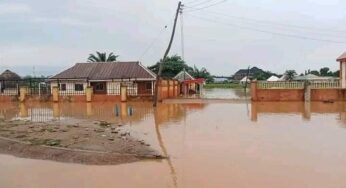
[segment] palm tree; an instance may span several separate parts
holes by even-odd
[[[88,58],[88,62],[113,62],[117,61],[118,55],[114,55],[114,53],[113,52],[108,55],[108,58],[106,53],[101,53],[97,51],[96,54],[97,55],[91,54],[90,54]]]
[[[286,78],[287,80],[292,81],[297,74],[295,70],[288,70],[285,72]]]

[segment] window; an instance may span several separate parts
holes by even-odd
[[[144,87],[148,90],[151,90],[152,88],[152,83],[146,83],[146,87]]]
[[[98,91],[104,91],[105,90],[104,83],[97,83],[95,87],[95,90]]]
[[[84,91],[84,87],[83,84],[75,84],[75,91]]]
[[[66,91],[66,84],[60,84],[59,87],[60,91]]]

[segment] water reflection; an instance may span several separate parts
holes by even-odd
[[[220,88],[215,88],[211,89],[204,89],[203,96],[203,98],[214,99],[248,99],[250,95],[249,93],[250,93],[248,89],[246,91],[243,89],[238,89]]]
[[[42,179],[58,180],[61,174],[83,182],[90,187],[147,187],[243,187],[281,187],[285,188],[298,187],[345,187],[344,178],[346,174],[345,168],[341,164],[345,164],[346,154],[346,148],[341,145],[346,142],[346,134],[345,129],[340,129],[339,123],[346,125],[346,103],[316,103],[290,102],[280,103],[276,102],[254,103],[244,101],[236,103],[184,104],[160,104],[155,111],[150,103],[100,103],[80,104],[76,103],[46,104],[9,104],[0,106],[0,117],[9,119],[18,118],[31,118],[35,120],[76,118],[99,119],[114,122],[132,123],[133,130],[146,132],[150,144],[156,149],[170,156],[169,160],[160,162],[143,162],[113,167],[105,166],[102,172],[95,170],[99,167],[79,166],[53,163],[54,167],[48,169],[47,165],[40,161],[35,161],[36,168],[28,168],[28,165],[13,165],[0,172],[2,177],[0,185],[8,187],[6,183],[11,184],[9,178],[13,177],[33,186],[38,183],[42,183]],[[32,173],[23,173],[18,176],[18,172],[28,172],[35,171],[39,166],[42,170],[44,177],[40,176],[40,181],[32,181]],[[60,187],[74,187],[70,182],[60,180],[53,182]],[[6,167],[7,161],[2,159],[0,167]],[[112,174],[108,181],[96,177],[107,177]],[[52,182],[46,182],[42,187],[46,187]],[[75,172],[68,176],[63,172]],[[49,118],[35,118],[43,116]]]
[[[315,114],[333,114],[337,115],[339,120],[346,123],[346,103],[344,102],[325,103],[319,102],[305,102],[307,103],[301,102],[251,102],[251,120],[255,122],[258,121],[258,116],[265,115],[293,114],[297,115],[301,115],[302,119],[307,121],[311,120],[312,116]]]
[[[137,103],[132,103],[55,103],[11,103],[0,105],[0,117],[9,120],[14,120],[18,119],[23,120],[27,120],[33,122],[38,122],[61,121],[73,119],[80,119],[101,120],[114,123],[119,123],[133,125],[137,125],[144,122],[148,123],[152,119],[155,121],[152,127],[155,131],[157,142],[162,153],[166,156],[170,156],[162,135],[160,131],[161,127],[168,123],[181,123],[186,117],[189,114],[202,109],[208,105],[204,104],[159,104],[156,109],[152,107],[152,103]],[[174,187],[178,187],[178,177],[173,162],[170,157],[167,161]]]
[[[21,103],[20,104],[14,103],[9,103],[0,105],[0,118],[9,120],[14,119],[20,119],[29,120],[33,122],[43,122],[61,120],[73,118],[76,119],[85,119],[102,120],[117,123],[121,123],[136,122],[148,119],[149,118],[154,115],[152,105],[151,103],[93,103],[34,103],[27,104]],[[158,125],[170,121],[181,121],[185,115],[184,110],[185,107],[192,110],[200,108],[203,108],[204,105],[189,104],[185,106],[173,104],[168,105],[159,105],[158,110],[159,114],[157,119]]]

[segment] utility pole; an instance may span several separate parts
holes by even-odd
[[[157,106],[158,98],[158,94],[159,84],[162,72],[163,64],[165,60],[167,57],[172,45],[175,34],[177,22],[178,16],[180,12],[182,4],[181,1],[179,1],[178,6],[175,17],[174,22],[173,28],[171,36],[168,47],[165,52],[163,57],[160,63],[159,64],[159,68],[156,80],[155,87],[154,103],[153,106],[155,107]]]

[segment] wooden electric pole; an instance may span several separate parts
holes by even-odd
[[[159,64],[159,68],[156,80],[155,87],[154,103],[153,106],[155,107],[157,106],[158,98],[159,90],[158,92],[159,86],[159,84],[162,72],[163,64],[165,60],[167,57],[172,45],[174,39],[176,28],[178,16],[180,12],[182,4],[181,1],[179,1],[178,6],[175,17],[174,22],[173,28],[171,36],[168,47],[165,52],[164,56],[163,57],[160,61]]]

